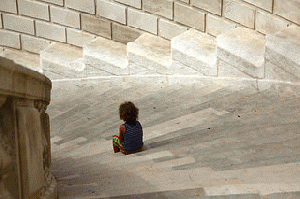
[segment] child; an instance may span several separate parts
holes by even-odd
[[[120,151],[124,154],[126,155],[137,152],[141,150],[143,146],[143,133],[141,124],[137,121],[138,117],[139,109],[135,107],[135,106],[132,102],[129,101],[122,103],[119,108],[119,111],[120,119],[124,121],[125,123],[120,126],[120,132],[119,136],[115,135],[113,137],[113,144],[114,152],[116,153]]]

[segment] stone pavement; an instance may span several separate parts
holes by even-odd
[[[95,83],[83,83],[79,81],[54,81],[51,104],[48,109],[51,120],[52,164],[52,172],[57,177],[60,198],[195,198],[300,198],[300,133],[300,88],[295,86],[273,86],[269,89],[259,91],[250,87],[238,90],[217,85],[164,86],[160,85],[127,85],[113,87]],[[140,110],[140,121],[144,130],[145,151],[126,156],[119,153],[113,154],[111,135],[118,133],[119,125],[123,123],[118,118],[118,105],[125,100],[132,100]]]

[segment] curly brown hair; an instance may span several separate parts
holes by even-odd
[[[139,109],[134,105],[135,104],[129,101],[126,101],[120,105],[119,110],[120,119],[126,122],[133,122],[137,121],[139,112]]]

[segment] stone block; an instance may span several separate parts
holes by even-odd
[[[173,19],[173,0],[143,0],[143,10],[152,14],[156,14],[167,18],[169,19]]]
[[[80,47],[83,47],[83,45],[89,43],[93,40],[97,37],[88,33],[82,32],[84,31],[68,28],[67,29],[67,43]]]
[[[17,14],[17,5],[16,0],[5,0],[1,2],[0,7],[0,11],[6,12],[10,13]]]
[[[95,4],[94,0],[65,0],[65,6],[69,8],[70,8],[84,12],[91,14],[95,14]]]
[[[124,4],[127,5],[140,9],[142,8],[142,0],[114,0],[116,1]]]
[[[218,62],[218,77],[222,77],[235,78],[241,78],[252,79],[252,77],[244,73],[238,69],[223,61],[219,59]]]
[[[273,34],[287,27],[289,23],[283,19],[278,17],[275,15],[269,14],[258,10],[256,13],[256,22],[255,29],[260,32],[264,34]]]
[[[255,8],[252,7],[247,5],[247,4],[234,0],[225,0],[224,16],[227,18],[239,23],[249,28],[254,28],[255,18]]]
[[[58,74],[58,75],[70,78],[79,78],[84,77],[86,76],[85,67],[83,60],[82,48],[77,47],[66,44],[58,43],[57,43],[50,44],[52,45],[40,53],[41,63],[41,65],[44,71],[49,71]]]
[[[264,1],[258,0],[244,0],[244,1],[254,5],[257,7],[259,7],[267,11],[272,12],[273,2],[273,0],[262,0]]]
[[[255,79],[240,78],[224,77],[212,77],[212,83],[218,85],[226,87],[227,89],[240,90],[246,88],[252,87],[252,88],[256,89],[258,88],[257,84],[257,80]],[[247,196],[246,198],[248,198]]]
[[[287,19],[300,25],[300,1],[298,0],[291,0],[287,1],[283,0],[274,0],[274,14],[280,15],[281,16]]]
[[[160,74],[170,74],[169,69],[171,65],[171,49],[169,41],[153,35],[145,33],[134,42],[129,42],[127,45],[127,52],[129,63],[133,62],[135,64],[143,67]]]
[[[293,25],[280,31],[273,35],[266,35],[266,53],[265,57],[270,62],[283,70],[300,78],[300,29],[297,25]]]
[[[68,77],[66,77],[60,74],[54,73],[56,72],[49,71],[45,70],[47,71],[44,71],[44,74],[45,76],[53,81],[53,80],[68,79]]]
[[[1,46],[5,46],[13,48],[20,49],[21,45],[20,47],[20,35],[17,33],[6,30],[1,30],[0,28],[0,44]]]
[[[206,34],[193,29],[191,29],[176,37],[171,40],[172,52],[172,60],[176,60],[189,67],[205,75],[212,76],[217,76],[217,66],[216,49],[216,45],[215,38]]]
[[[15,31],[29,34],[34,35],[34,23],[32,19],[27,18],[17,15],[7,14],[3,14],[3,25],[5,29],[13,30]]]
[[[170,40],[174,37],[179,35],[188,30],[187,29],[187,28],[183,26],[177,24],[171,21],[163,19],[160,19],[159,22],[159,27],[158,34],[163,37]]]
[[[182,2],[189,4],[190,2],[190,0],[179,0]]]
[[[190,75],[195,76],[205,76],[204,74],[189,67],[183,64],[179,61],[175,60],[172,60],[172,63],[170,69],[172,75],[187,75],[192,76]]]
[[[25,198],[32,198],[42,187],[45,181],[44,177],[43,160],[43,142],[42,138],[41,129],[40,115],[37,109],[30,107],[18,107],[17,110],[18,136],[20,152],[20,163],[22,166],[20,171],[22,182],[22,193]]]
[[[116,3],[103,0],[97,0],[96,9],[97,16],[98,15],[105,18],[118,22],[122,24],[126,24],[126,7],[122,5]]]
[[[50,46],[51,42],[48,41],[44,39],[39,38],[32,36],[25,35],[21,35],[21,37],[22,49],[33,53],[39,54],[41,51]]]
[[[222,60],[254,78],[264,78],[264,60],[265,44],[265,40],[264,36],[260,34],[253,30],[245,28],[235,28],[217,37],[217,57]]]
[[[217,36],[223,33],[224,33],[229,30],[237,27],[237,24],[233,23],[228,21],[223,18],[219,17],[209,14],[207,16],[207,22],[206,27],[207,33],[208,33],[214,36]]]
[[[49,12],[48,5],[40,2],[29,0],[18,0],[18,5],[19,13],[22,15],[29,16],[35,18],[41,19],[49,21]]]
[[[155,34],[157,34],[157,27],[158,19],[155,15],[151,15],[146,13],[129,8],[128,9],[128,19],[127,17],[128,26],[129,26],[141,29],[149,32]]]
[[[207,11],[214,14],[221,15],[222,9],[222,0],[191,0],[191,5]]]
[[[113,76],[113,74],[107,72],[102,70],[100,70],[89,65],[87,65],[86,68],[86,76],[89,77],[98,77],[109,76]]]
[[[121,75],[128,74],[128,63],[126,53],[126,45],[121,43],[115,42],[114,41],[99,37],[100,38],[98,38],[92,42],[86,45],[84,45],[83,50],[84,62],[88,65],[100,70],[116,75]]]
[[[137,84],[141,84],[146,83],[148,85],[155,84],[153,85],[162,84],[168,84],[168,77],[164,75],[143,75],[141,76],[137,75],[133,75],[131,76],[125,76],[124,79],[125,82],[128,83],[133,84],[131,83]]]
[[[81,20],[82,30],[84,30],[94,34],[96,34],[103,37],[111,39],[111,22],[108,22],[110,21],[97,17],[93,17],[95,16],[85,14],[81,14]]]
[[[268,61],[266,61],[265,66],[265,79],[269,80],[289,82],[300,82],[300,78],[291,73],[288,72],[276,66],[270,62]]]
[[[65,28],[58,25],[53,24],[45,22],[40,21],[36,21],[36,34],[38,37],[42,37],[48,39],[61,42],[65,42],[66,41]]]
[[[79,29],[80,27],[80,17],[79,13],[66,9],[65,9],[58,7],[50,6],[51,17],[51,21],[55,23],[61,24],[67,26],[77,28]]]
[[[194,85],[192,86],[197,87],[201,88],[205,86],[213,84],[212,83],[212,77],[204,76],[197,76],[188,75],[190,76],[184,75],[171,75],[167,77],[168,79],[168,84],[171,85],[177,85],[175,84],[184,85]]]
[[[126,43],[135,41],[142,33],[142,32],[137,29],[126,26],[121,25],[116,23],[113,23],[112,26],[112,39],[118,42]]]
[[[54,4],[62,6],[64,5],[64,0],[43,0],[43,1]]]
[[[175,1],[174,15],[174,19],[175,21],[187,26],[189,26],[199,30],[204,31],[205,27],[205,13],[201,11],[195,9],[186,5],[176,2]]]
[[[128,68],[129,66],[129,71],[130,75],[132,75],[137,76],[137,75],[141,76],[146,75],[146,76],[155,75],[160,75],[160,74],[154,71],[150,70],[149,69],[142,66],[140,66],[134,63],[130,62]]]

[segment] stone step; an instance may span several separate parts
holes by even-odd
[[[127,43],[127,52],[129,63],[130,73],[131,75],[150,74],[162,74],[166,75],[171,73],[169,69],[170,69],[172,60],[171,57],[171,45],[169,41],[153,35],[145,33],[138,38],[138,39],[133,42]]]
[[[291,82],[300,82],[300,27],[292,25],[280,31],[275,34],[269,35],[266,36],[266,79],[273,79]]]
[[[83,59],[82,48],[73,46],[68,44],[58,43],[52,43],[51,45],[40,53],[40,59],[41,65],[44,71],[44,74],[52,80],[58,79],[75,78],[79,78],[86,77],[86,68]]]
[[[84,63],[88,66],[87,73],[88,77],[104,75],[103,71],[107,73],[107,75],[128,75],[128,62],[127,57],[126,44],[121,43],[110,40],[100,37],[88,44],[84,45],[83,49]]]
[[[22,51],[10,49],[5,49],[1,52],[0,56],[3,57],[13,60],[14,62],[32,70],[37,71],[41,73],[43,73],[42,66],[41,68],[40,61],[40,56],[36,54],[25,51]]]
[[[189,68],[191,68],[207,76],[217,76],[217,69],[216,46],[216,42],[214,37],[205,34],[193,29],[191,29],[176,37],[171,40],[172,50],[172,59],[175,60]]]
[[[265,75],[264,72],[264,65],[265,43],[265,37],[253,30],[245,28],[236,28],[218,36],[217,39],[217,58],[223,61],[236,68],[253,78],[263,79]]]

